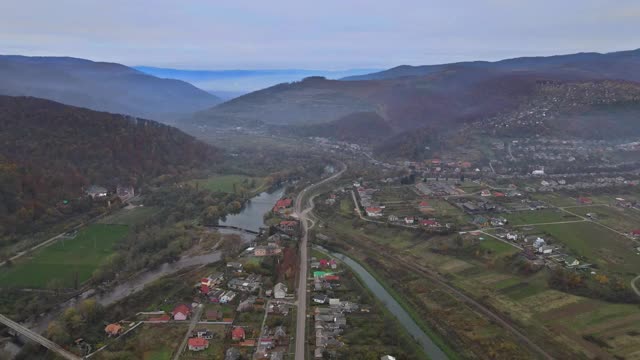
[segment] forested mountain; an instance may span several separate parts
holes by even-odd
[[[625,98],[624,92],[613,90],[632,86],[640,81],[640,50],[607,54],[580,54],[550,57],[512,59],[493,63],[477,62],[409,68],[403,67],[361,78],[373,80],[340,81],[314,77],[298,82],[279,85],[245,95],[197,114],[190,121],[203,127],[234,126],[259,127],[281,131],[287,126],[292,133],[307,136],[325,136],[363,142],[375,141],[378,145],[386,138],[392,140],[390,144],[398,144],[398,139],[408,135],[420,143],[415,134],[428,134],[433,138],[443,134],[454,133],[470,124],[486,124],[489,119],[515,115],[525,107],[540,103],[540,99],[548,96],[541,89],[542,84],[553,84],[569,89],[588,89],[580,92],[564,91],[554,92],[555,99],[553,128],[557,135],[592,137],[601,132],[601,121],[608,121],[606,111],[591,121],[579,122],[566,117],[577,112],[570,102],[579,96],[581,104],[636,102]],[[385,129],[381,137],[371,137],[369,133],[359,136],[368,121],[360,122],[358,126],[337,126],[352,114],[375,113],[370,124],[373,129]],[[547,127],[530,127],[527,134],[549,132]],[[625,109],[625,117],[634,117],[639,107],[631,106]],[[638,127],[635,122],[630,122],[626,129]],[[584,125],[580,132],[575,129],[577,123]],[[618,134],[632,134],[619,128]],[[380,118],[385,123],[381,128]],[[589,110],[584,106],[581,111]]]
[[[33,96],[100,111],[105,111],[155,119],[170,123],[183,116],[216,105],[220,99],[184,81],[158,78],[120,64],[99,62],[67,57],[46,57],[0,56],[0,95]]]
[[[68,206],[61,206],[62,200],[70,200],[71,206],[82,205],[74,200],[83,196],[83,190],[94,183],[112,190],[118,185],[139,185],[151,178],[166,174],[178,174],[192,168],[210,165],[221,159],[221,151],[201,142],[175,128],[152,121],[133,118],[128,116],[92,111],[37,98],[0,96],[0,236],[29,231],[62,217]]]

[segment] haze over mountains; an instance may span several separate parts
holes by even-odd
[[[591,53],[546,57],[520,58],[494,62],[473,62],[414,67],[402,66],[381,72],[338,80],[329,80],[315,76],[291,84],[281,84],[245,95],[196,114],[190,121],[202,127],[218,126],[277,127],[280,132],[288,126],[292,133],[312,135],[314,129],[324,136],[353,138],[364,126],[336,126],[335,122],[349,120],[353,125],[353,114],[377,113],[384,121],[387,137],[400,136],[418,129],[433,133],[453,131],[469,124],[485,122],[497,116],[518,121],[515,112],[535,112],[540,109],[525,108],[542,102],[537,100],[545,93],[545,86],[559,86],[569,90],[557,92],[555,102],[563,105],[554,110],[554,131],[563,132],[572,130],[563,126],[567,114],[577,111],[589,111],[595,106],[629,104],[625,117],[631,119],[637,110],[635,97],[625,97],[626,90],[632,95],[640,84],[640,50],[603,54]],[[590,120],[588,129],[580,132],[580,136],[597,136],[603,132]],[[541,126],[537,128],[528,127],[526,131],[541,132],[548,131],[551,127]],[[576,87],[588,90],[576,93],[569,89]],[[570,105],[574,103],[585,104],[578,109]],[[328,128],[339,129],[332,134],[327,134]],[[334,123],[329,127],[317,127],[325,123]],[[299,126],[312,126],[302,132]],[[349,128],[356,133],[344,134]],[[636,119],[632,126],[640,127]],[[572,127],[581,123],[573,121]],[[614,91],[623,87],[625,91]]]
[[[23,96],[31,96],[48,99],[71,105],[89,108],[94,110],[125,114],[167,122],[171,122],[178,118],[199,110],[213,106],[222,100],[184,81],[157,78],[120,64],[99,62],[67,57],[46,57],[0,56],[0,95]]]
[[[136,66],[135,69],[157,77],[183,80],[226,100],[254,91],[281,83],[298,81],[311,76],[321,76],[332,79],[368,74],[380,70],[374,69],[362,69],[340,70],[333,71],[329,70],[283,69],[247,70],[187,70],[141,66]]]

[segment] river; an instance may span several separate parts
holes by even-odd
[[[320,247],[315,247],[321,251],[327,253],[336,258],[342,261],[352,269],[362,280],[367,287],[375,296],[397,319],[400,323],[407,331],[422,347],[429,358],[435,360],[448,359],[446,355],[416,323],[398,302],[393,297],[367,270],[354,260],[340,253],[334,253]]]
[[[277,201],[281,198],[284,193],[284,188],[280,188],[270,193],[268,192],[263,192],[249,200],[238,214],[227,215],[219,224],[226,226],[234,226],[245,229],[255,231],[259,231],[264,225],[264,215],[271,210]]]
[[[209,264],[220,260],[221,256],[220,251],[212,251],[206,254],[193,256],[183,256],[177,261],[170,263],[165,263],[153,269],[146,270],[119,284],[102,294],[95,294],[92,289],[79,296],[81,298],[91,297],[104,306],[110,305],[128,296],[141,290],[148,284],[159,279],[164,276],[169,275],[187,267]],[[261,193],[248,201],[238,214],[228,215],[220,225],[236,226],[245,229],[257,231],[264,226],[264,216],[284,193],[284,187],[270,193],[266,192]],[[76,304],[77,299],[75,298],[58,305],[56,309],[32,322],[24,324],[33,330],[41,333],[45,331],[49,322],[56,318],[61,311]],[[253,241],[255,236],[247,233],[230,229],[217,229],[222,234],[237,234],[246,243]]]

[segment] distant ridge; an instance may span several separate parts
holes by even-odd
[[[183,81],[170,79],[161,79],[117,63],[99,62],[69,57],[31,57],[16,55],[0,55],[0,95],[33,96],[100,111],[119,113],[170,122],[187,114],[213,106],[222,101],[217,97]]]
[[[402,65],[383,71],[368,74],[344,77],[340,80],[371,80],[390,79],[415,76],[423,76],[448,69],[471,68],[480,69],[525,70],[529,71],[536,70],[543,71],[560,70],[570,68],[577,63],[583,68],[590,64],[589,70],[598,71],[599,62],[604,61],[608,63],[614,61],[618,63],[618,67],[614,69],[600,68],[604,75],[608,73],[617,78],[624,79],[627,74],[622,68],[628,61],[636,65],[640,60],[640,49],[605,53],[587,52],[563,55],[520,57],[491,62],[487,61],[473,61],[431,65],[414,66],[408,65]],[[636,80],[640,79],[640,74],[635,74]]]

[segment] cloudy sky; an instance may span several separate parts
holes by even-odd
[[[0,54],[72,56],[135,65],[144,65],[196,69],[238,69],[303,68],[324,69],[381,68],[404,64],[428,64],[478,59],[493,60],[511,57],[593,51],[606,52],[640,47],[640,1],[636,0],[418,0],[370,1],[350,0],[169,0],[142,1],[138,0],[57,0],[1,0],[0,5]]]

